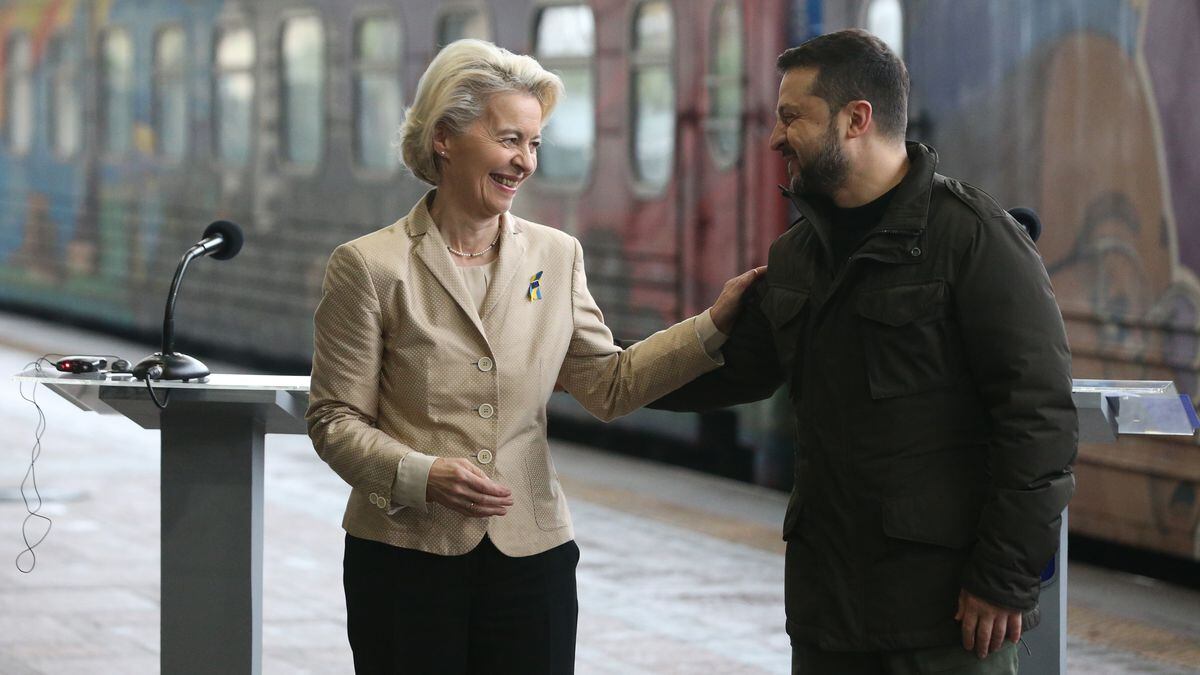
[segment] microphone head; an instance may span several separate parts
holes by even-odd
[[[1018,207],[1008,210],[1008,213],[1020,224],[1026,229],[1031,239],[1035,242],[1038,240],[1043,229],[1041,221],[1036,212],[1031,209],[1023,207]]]
[[[206,239],[218,235],[222,237],[223,242],[219,249],[212,253],[211,257],[220,260],[229,260],[239,253],[244,241],[242,230],[238,225],[230,221],[221,220],[211,223],[205,230],[202,238]]]

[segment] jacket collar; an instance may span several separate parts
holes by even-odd
[[[908,142],[906,146],[910,162],[909,171],[901,182],[881,222],[881,226],[890,229],[899,229],[924,230],[927,223],[934,176],[939,157],[933,149],[920,143]]]
[[[927,224],[930,200],[938,158],[933,149],[920,143],[908,142],[906,146],[910,163],[909,170],[900,183],[879,224],[868,233],[864,242],[855,253],[855,257],[869,257],[887,262],[904,263],[918,263],[924,254],[917,243],[923,234]],[[827,261],[832,257],[830,212],[833,206],[826,200],[808,200],[782,187],[785,196],[792,201],[802,218],[811,224],[821,242]]]
[[[446,243],[427,209],[436,192],[435,188],[426,193],[416,204],[405,219],[405,229],[412,240],[412,246],[416,254],[486,340],[488,335],[485,327],[499,328],[496,311],[520,268],[526,249],[521,221],[507,212],[500,215],[500,237],[498,242],[499,252],[494,275],[484,299],[482,315],[476,310],[463,278],[449,252]]]

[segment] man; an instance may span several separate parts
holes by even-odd
[[[785,157],[799,220],[771,246],[766,278],[753,289],[724,349],[726,365],[659,401],[655,408],[706,410],[768,397],[785,382],[798,421],[795,484],[785,519],[787,629],[793,644],[794,673],[1016,673],[1019,635],[1035,623],[1040,574],[1056,550],[1062,512],[1072,492],[1078,421],[1071,397],[1070,360],[1063,324],[1042,262],[1026,232],[985,192],[934,172],[938,157],[929,147],[904,141],[908,87],[907,68],[884,43],[864,31],[848,30],[819,37],[784,52],[777,61],[782,78],[771,146]]]

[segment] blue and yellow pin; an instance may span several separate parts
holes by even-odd
[[[543,271],[539,271],[531,277],[527,293],[529,301],[541,300],[542,296],[540,288],[540,280],[543,274]]]

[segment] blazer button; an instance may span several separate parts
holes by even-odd
[[[369,500],[372,505],[379,506],[380,498],[378,494],[373,492],[369,496]]]
[[[478,413],[480,417],[485,419],[493,417],[495,411],[493,406],[487,403],[483,403],[478,408]]]
[[[494,362],[491,358],[484,356],[477,361],[477,366],[480,371],[484,372],[488,372],[492,370],[494,366]]]
[[[493,454],[490,450],[486,449],[480,449],[477,454],[477,459],[480,464],[486,465],[491,463],[493,459]]]

